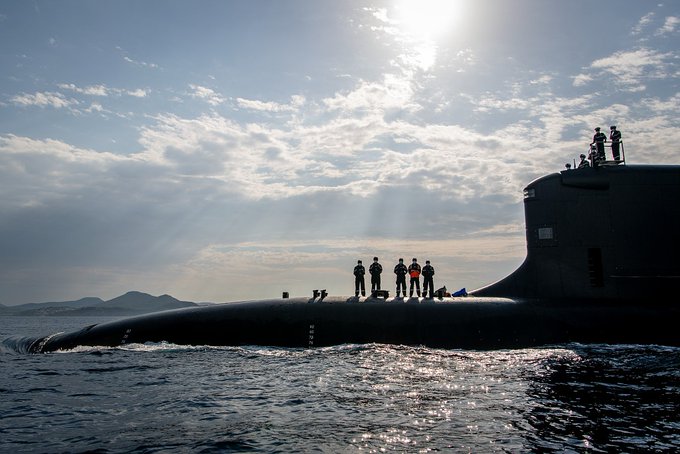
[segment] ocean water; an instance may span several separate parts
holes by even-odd
[[[680,452],[680,348],[632,345],[564,345],[518,350],[476,351],[378,345],[348,345],[312,349],[188,346],[161,344],[128,345],[123,348],[79,348],[71,351],[36,355],[18,353],[21,337],[68,331],[112,318],[32,317],[0,317],[0,452],[206,452],[556,452]]]

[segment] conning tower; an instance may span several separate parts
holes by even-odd
[[[493,284],[473,292],[477,296],[504,296],[546,299],[589,300],[632,300],[652,304],[675,304],[680,286],[680,166],[617,165],[568,170],[548,175],[531,182],[524,191],[527,256],[522,265],[509,276]]]

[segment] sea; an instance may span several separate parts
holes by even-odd
[[[680,452],[680,348],[655,345],[597,345],[565,344],[526,349],[484,351],[435,349],[423,347],[371,344],[297,349],[254,346],[237,347],[185,346],[162,343],[129,345],[117,348],[87,347],[47,354],[23,354],[27,337],[67,331],[114,319],[109,317],[34,317],[2,316],[0,324],[0,453],[94,453],[347,452],[471,452],[556,452],[579,453],[624,452]]]

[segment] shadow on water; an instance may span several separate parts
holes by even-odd
[[[572,449],[581,452],[675,452],[680,448],[680,349],[663,347],[625,346],[576,346],[577,359],[565,357],[546,360],[544,371],[531,378],[527,396],[535,403],[529,406],[524,416],[527,447],[533,451],[546,451]]]

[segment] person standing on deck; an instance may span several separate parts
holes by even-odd
[[[406,293],[406,281],[405,277],[408,272],[408,268],[406,266],[403,262],[403,258],[399,258],[399,263],[395,266],[394,271],[396,275],[396,296],[399,297],[400,295],[400,288],[403,292],[404,297]]]
[[[358,260],[357,264],[354,268],[355,284],[355,296],[359,296],[359,292],[361,289],[361,295],[365,297],[365,279],[364,281],[365,269],[361,260]]]
[[[378,263],[378,257],[374,257],[372,263],[369,268],[369,272],[371,276],[371,291],[375,297],[375,292],[380,290],[381,286],[381,274],[383,270],[382,266]]]
[[[420,283],[419,279],[421,272],[421,266],[417,262],[417,258],[413,258],[412,263],[409,267],[408,270],[410,277],[410,297],[414,296],[413,295],[414,285],[415,284],[417,291],[417,296],[419,297],[421,296],[420,287]]]
[[[426,260],[426,265],[422,269],[422,273],[424,278],[423,283],[423,297],[428,298],[428,288],[429,290],[429,298],[434,298],[434,290],[433,277],[435,273],[434,269],[431,265],[429,260]]]
[[[607,142],[607,138],[605,134],[600,131],[600,127],[596,127],[595,130],[596,134],[593,137],[593,141],[590,145],[595,144],[597,152],[594,160],[600,161],[604,161],[606,160],[604,148],[604,143]]]
[[[611,126],[610,129],[611,130],[610,135],[611,145],[613,157],[615,161],[620,161],[620,142],[622,137],[621,132],[616,129],[616,126]]]

